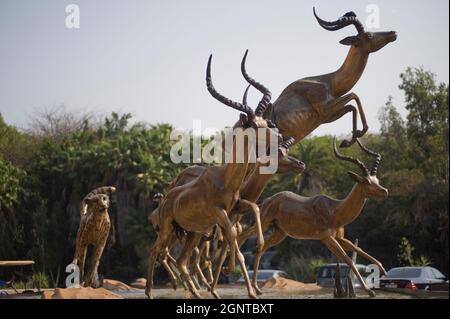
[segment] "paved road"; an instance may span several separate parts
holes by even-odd
[[[263,288],[263,294],[260,298],[271,299],[329,299],[333,298],[333,293],[332,289],[322,289],[314,291],[286,291],[279,289]],[[188,299],[192,298],[191,294],[180,287],[176,292],[172,289],[160,288],[153,290],[153,295],[155,299]],[[218,294],[224,299],[247,299],[248,297],[245,287],[240,287],[233,286],[229,287],[218,287]],[[377,299],[409,299],[413,297],[402,294],[396,293],[390,293],[381,291],[377,291]],[[128,299],[138,299],[145,298],[144,290],[135,290],[137,291],[124,292],[122,291],[116,292]],[[365,292],[357,290],[357,298],[362,299],[369,298]],[[201,293],[202,297],[206,299],[213,298],[209,292],[202,290]]]

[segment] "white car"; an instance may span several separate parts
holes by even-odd
[[[444,284],[448,280],[438,269],[431,267],[397,267],[389,270],[385,276],[381,277],[380,282],[380,288],[404,288],[414,290],[420,289],[429,290],[434,286]],[[448,282],[447,287],[448,289]]]

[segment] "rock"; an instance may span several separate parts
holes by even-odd
[[[146,288],[146,284],[147,282],[146,278],[137,278],[134,282],[130,284],[131,287],[139,289],[144,289]]]
[[[132,290],[132,288],[124,283],[116,280],[108,279],[104,279],[103,282],[103,288],[107,289],[108,290],[128,290],[126,291]]]
[[[41,299],[123,299],[123,297],[117,294],[111,292],[103,288],[96,289],[89,287],[85,288],[58,288],[53,291],[44,291]]]
[[[301,290],[308,291],[317,290],[321,289],[321,287],[315,284],[307,284],[297,281],[280,277],[276,278],[272,278],[266,281],[262,286],[264,288],[272,288],[286,290]]]

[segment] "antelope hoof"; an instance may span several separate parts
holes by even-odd
[[[219,299],[221,299],[217,292],[214,290],[212,290],[211,293],[214,297],[214,298]]]
[[[254,287],[255,290],[257,295],[262,295],[262,292],[260,288],[256,287]]]
[[[175,290],[176,292],[177,288],[177,284],[175,283],[172,284],[173,290]]]
[[[145,290],[145,294],[148,299],[153,299],[153,297],[151,292],[148,288]]]
[[[368,290],[368,293],[371,298],[372,298],[376,297],[376,293],[372,290]]]
[[[258,298],[254,292],[251,292],[248,294],[250,299],[258,299]]]
[[[193,295],[195,299],[203,299],[201,295],[196,291],[197,292],[192,292]]]

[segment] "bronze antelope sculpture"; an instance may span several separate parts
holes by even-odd
[[[259,168],[264,165],[258,160],[247,173],[247,175],[241,187],[239,200],[229,214],[239,233],[241,229],[239,221],[241,216],[251,210],[254,214],[259,211],[255,207],[251,207],[258,199],[272,175],[270,174],[261,174]],[[227,247],[226,243],[222,242],[219,265],[213,280],[211,262],[216,256],[216,251],[209,257],[210,241],[202,238],[200,245],[194,251],[194,255],[195,259],[193,265],[197,275],[203,283],[212,293],[216,298],[218,296],[214,289],[216,285],[224,261],[226,257]],[[297,175],[301,173],[305,168],[305,164],[294,158],[287,155],[288,149],[293,144],[293,139],[288,139],[280,145],[278,152],[278,165],[277,174],[291,173]],[[168,189],[188,183],[204,173],[207,167],[194,165],[187,168],[181,172],[173,182],[169,185]],[[261,87],[260,84],[249,77],[245,69],[245,64],[248,51],[245,54],[241,64],[241,70],[243,75],[250,84],[244,94],[242,104],[247,106],[247,94],[250,86]],[[167,253],[166,258],[159,260],[169,275],[174,289],[176,289],[176,277],[168,264],[168,261],[172,262],[173,258]],[[159,228],[158,208],[151,213],[150,218],[152,224],[154,228]],[[205,263],[204,268],[206,268],[210,279],[209,284],[201,270],[200,263],[201,257],[205,257]],[[260,215],[255,215],[255,221],[258,222]],[[175,236],[173,236],[172,246],[176,241]],[[218,239],[214,238],[217,247]],[[220,236],[220,229],[217,229],[218,235]]]
[[[397,37],[396,32],[366,32],[362,24],[353,12],[349,12],[336,21],[328,22],[318,17],[314,8],[314,14],[319,24],[325,29],[331,31],[339,30],[347,26],[353,25],[357,31],[357,35],[348,37],[340,41],[341,44],[350,46],[348,54],[343,64],[337,71],[327,74],[300,79],[287,86],[275,102],[267,108],[266,116],[275,123],[282,135],[293,137],[297,143],[322,124],[333,122],[351,111],[353,115],[353,134],[352,139],[343,141],[340,147],[347,147],[354,143],[357,138],[365,134],[368,128],[362,105],[358,96],[350,91],[360,78],[364,70],[370,54],[379,50],[389,43],[395,41]],[[357,119],[358,111],[363,125],[362,131],[357,129]],[[347,104],[352,101],[356,102],[357,107]]]
[[[182,277],[195,297],[201,298],[190,277],[187,264],[193,250],[198,245],[202,235],[209,233],[214,225],[218,225],[230,247],[230,258],[229,267],[232,272],[235,266],[235,255],[237,257],[242,269],[247,286],[249,297],[256,298],[246,270],[244,256],[240,253],[237,241],[237,232],[228,215],[240,197],[240,189],[247,173],[250,155],[249,150],[256,146],[255,139],[245,138],[246,134],[243,130],[238,130],[233,140],[232,162],[225,165],[208,167],[199,177],[188,183],[171,189],[167,194],[158,210],[159,216],[159,230],[157,238],[149,253],[148,278],[145,294],[152,299],[151,291],[152,287],[154,265],[159,255],[165,254],[172,234],[176,227],[179,227],[187,232],[186,243],[177,261],[177,265]],[[251,128],[257,130],[256,139],[262,138],[260,131],[264,132],[265,141],[270,140],[270,134],[278,134],[271,123],[263,118],[263,114],[270,100],[271,92],[258,83],[255,87],[263,93],[263,97],[255,110],[241,103],[235,102],[225,97],[216,91],[211,81],[211,63],[212,55],[208,61],[206,81],[208,90],[212,96],[224,104],[241,112],[239,126],[244,129]],[[243,163],[237,163],[236,141],[241,138],[245,140]],[[262,248],[264,241],[260,226],[259,228],[258,237],[258,246]],[[260,215],[257,205],[251,206],[258,211],[255,215]]]
[[[258,200],[266,185],[272,176],[271,174],[261,174],[259,168],[264,165],[261,161],[257,161],[256,165],[252,165],[241,187],[240,194],[240,199],[229,214],[240,234],[242,228],[239,222],[242,215],[249,211],[253,212],[257,211],[250,206]],[[208,256],[211,245],[210,240],[205,240],[205,236],[201,241],[199,246],[194,251],[195,262],[193,264],[196,273],[208,290],[211,290],[211,284],[216,285],[223,263],[226,257],[226,252],[227,246],[221,246],[220,261],[215,277],[217,280],[213,280],[211,262],[217,255],[217,251],[213,252],[212,256]],[[277,174],[285,174],[287,173],[297,175],[302,173],[305,168],[305,164],[295,158],[288,155],[288,149],[293,144],[293,139],[288,139],[282,143],[278,149],[278,165]],[[187,183],[193,180],[203,174],[207,167],[203,166],[193,165],[183,170],[168,186],[168,190]],[[174,273],[170,268],[168,261],[174,265],[172,256],[166,254],[167,259],[159,260],[168,273],[174,289],[176,289],[176,277]],[[158,229],[158,207],[150,215],[150,221],[154,229]],[[253,79],[249,78],[245,70],[245,66],[246,52],[241,67],[242,72],[250,82],[250,86],[255,84]],[[204,268],[206,268],[210,279],[207,281],[201,270],[200,260],[204,256]],[[248,86],[242,100],[243,105],[247,105],[247,100]],[[221,237],[220,229],[217,229],[215,237]],[[219,238],[214,238],[217,247],[217,241],[224,242]],[[174,235],[174,240],[170,243],[173,245],[177,242]],[[212,293],[216,295],[213,288]],[[254,216],[255,220],[259,216]]]
[[[195,273],[208,290],[212,290],[210,284],[214,281],[212,273],[212,259],[209,255],[210,251],[210,242],[213,236],[216,241],[218,236],[220,241],[224,240],[220,231],[220,230],[215,227],[209,236],[204,235],[200,241],[200,243],[193,251],[194,263],[190,266],[195,269]],[[176,268],[176,260],[171,256],[170,252],[179,240],[183,242],[180,244],[185,244],[185,232],[174,232],[178,234],[172,234],[168,245],[165,249],[165,253],[161,255],[159,261],[168,274],[174,290],[177,288],[177,277],[173,271],[172,267]],[[207,167],[205,166],[194,165],[188,167],[181,172],[172,182],[167,185],[166,191],[170,191],[172,188],[189,183],[203,174]],[[158,202],[158,207],[149,214],[149,221],[155,231],[159,232],[159,207],[164,196],[165,195],[159,193],[155,195],[154,200]],[[200,263],[202,257],[204,257],[204,268],[206,268],[209,279],[209,283],[201,270]],[[251,85],[248,85],[243,95],[242,104],[247,106],[247,97],[248,91]],[[181,280],[185,289],[188,290],[186,283],[182,280]],[[281,159],[281,165],[283,165],[283,159]],[[258,218],[260,216],[254,216]],[[240,232],[238,227],[238,233]]]
[[[298,239],[321,240],[331,252],[339,259],[343,260],[355,274],[363,287],[371,296],[375,296],[374,292],[370,290],[357,270],[355,265],[345,251],[355,251],[364,258],[379,266],[381,272],[385,275],[385,270],[380,262],[355,245],[350,241],[344,238],[344,226],[349,224],[359,216],[368,198],[387,198],[388,190],[379,184],[376,174],[381,158],[380,154],[367,149],[357,138],[357,142],[363,151],[374,157],[375,161],[370,170],[359,160],[339,154],[334,140],[334,152],[336,157],[341,160],[348,161],[355,164],[361,169],[363,177],[351,171],[347,172],[356,184],[344,200],[338,200],[322,195],[311,197],[304,197],[291,192],[280,192],[265,200],[261,207],[261,217],[263,232],[272,227],[272,232],[265,242],[264,248],[256,253],[254,263],[253,286],[257,292],[261,293],[256,281],[260,259],[266,250],[278,244],[288,236]],[[240,245],[254,233],[255,227],[250,227],[242,233],[238,240]]]
[[[260,196],[272,174],[259,174],[259,167],[264,164],[260,162],[257,163],[246,179],[241,187],[240,194],[240,199],[233,208],[229,214],[230,218],[240,234],[241,230],[240,219],[247,211],[254,211],[247,203],[255,203]],[[223,263],[226,257],[227,247],[223,240],[215,237],[211,240],[222,242],[219,262],[214,278],[212,275],[212,267],[211,262],[216,258],[216,252],[209,256],[210,243],[209,236],[202,238],[198,247],[194,252],[194,262],[192,266],[203,284],[209,289],[216,298],[218,296],[214,289],[217,283]],[[287,149],[290,144],[284,143],[279,147],[278,160],[278,174],[291,174],[298,175],[304,170],[305,165],[297,159],[287,155]],[[174,181],[169,185],[170,189],[190,182],[200,176],[207,168],[203,166],[191,166],[182,171]],[[168,273],[174,289],[176,289],[176,277],[172,269],[170,269],[169,262],[174,264],[172,257],[167,253],[164,259],[159,260]],[[158,229],[159,225],[158,215],[158,207],[150,214],[150,219],[154,229]],[[200,262],[203,256],[205,260],[204,268],[207,269],[210,280],[208,282],[201,269]],[[176,236],[172,235],[173,241],[170,242],[168,250],[176,243]],[[220,234],[220,229],[215,230]],[[260,217],[255,215],[255,219]]]

